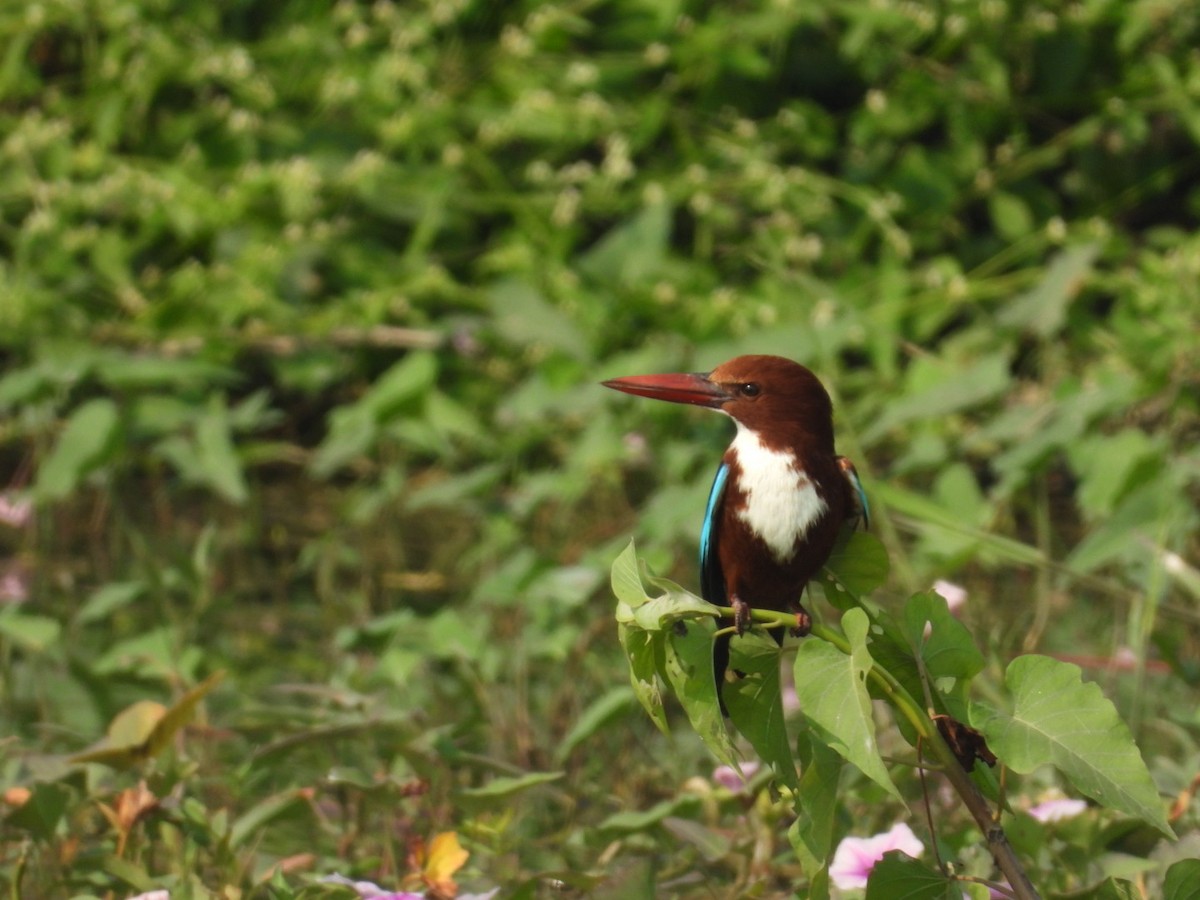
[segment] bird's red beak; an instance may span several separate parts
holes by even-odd
[[[682,403],[718,409],[731,398],[723,389],[709,380],[706,373],[679,373],[672,374],[630,376],[603,381],[604,386],[630,394],[677,403]]]

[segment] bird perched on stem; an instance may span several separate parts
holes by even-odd
[[[828,559],[842,529],[868,519],[867,501],[852,463],[835,453],[831,401],[826,389],[808,368],[780,356],[748,355],[733,359],[706,373],[629,376],[602,382],[605,386],[634,395],[710,408],[730,416],[737,432],[718,469],[709,496],[700,540],[701,594],[708,602],[733,608],[736,631],[741,635],[750,624],[752,607],[795,613],[795,634],[803,636],[811,629],[811,618],[801,603],[802,590]],[[714,668],[718,687],[723,683],[729,659],[729,632],[718,633],[714,646]]]

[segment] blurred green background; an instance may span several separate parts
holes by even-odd
[[[692,2],[181,2],[50,0],[0,9],[0,490],[0,773],[6,806],[0,878],[36,897],[172,888],[175,896],[288,896],[333,870],[393,883],[411,869],[415,841],[454,830],[472,854],[459,882],[541,896],[552,877],[598,896],[735,896],[800,884],[775,807],[714,786],[711,759],[686,730],[664,739],[635,707],[613,625],[607,567],[633,534],[657,570],[696,588],[694,553],[708,482],[729,433],[721,417],[624,399],[596,385],[618,374],[707,369],[740,352],[780,353],[813,367],[835,395],[839,450],[857,460],[893,565],[883,604],[946,578],[967,588],[965,618],[995,663],[1032,650],[1082,662],[1130,721],[1164,794],[1180,794],[1200,766],[1196,712],[1200,466],[1200,5],[1159,0]],[[174,701],[213,672],[226,671],[195,726],[128,770],[67,764],[135,700]],[[1058,874],[1065,888],[1107,875],[1096,834],[1054,852],[1083,854]],[[122,828],[103,812],[143,777],[158,805]],[[864,785],[846,827],[891,824]]]

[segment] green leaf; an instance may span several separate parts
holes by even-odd
[[[728,833],[704,826],[694,820],[673,816],[668,816],[662,819],[662,827],[675,838],[696,848],[706,861],[713,862],[721,859],[728,854],[731,848],[731,839]]]
[[[736,728],[750,743],[760,758],[772,767],[781,782],[795,789],[797,785],[796,766],[791,752],[784,719],[780,673],[780,649],[773,639],[757,630],[732,639],[730,668],[745,675],[722,686],[723,695],[730,718]]]
[[[211,399],[205,412],[199,419],[196,426],[196,453],[197,473],[204,483],[211,487],[224,499],[236,505],[241,505],[246,501],[248,494],[241,463],[233,443],[228,410],[223,396],[217,395]]]
[[[1000,760],[1020,774],[1028,774],[1041,765],[1052,764],[1065,775],[1077,790],[1109,808],[1140,819],[1173,837],[1156,787],[1125,724],[1096,684],[1082,682],[1080,667],[1042,656],[1028,655],[1012,660],[1004,678],[1014,701],[1011,716],[981,704],[971,704],[970,723],[984,734],[990,747]]]
[[[734,749],[720,711],[714,673],[712,637],[716,627],[709,618],[696,622],[682,623],[666,633],[663,664],[666,677],[688,716],[693,728],[718,759],[727,764],[736,766]]]
[[[1010,193],[1000,191],[992,194],[989,200],[989,212],[998,233],[1009,242],[1014,242],[1029,236],[1033,228],[1033,219],[1027,204],[1020,198]]]
[[[633,620],[639,628],[649,631],[662,630],[674,628],[677,622],[702,618],[714,618],[720,615],[718,607],[686,591],[676,590],[648,600],[633,611]]]
[[[1134,887],[1130,881],[1113,877],[1108,877],[1103,881],[1093,885],[1082,891],[1070,894],[1071,900],[1141,900],[1145,895]]]
[[[141,581],[126,581],[105,584],[91,593],[76,614],[76,621],[80,624],[89,624],[106,618],[116,611],[135,600],[145,592],[146,586]]]
[[[613,592],[619,602],[629,607],[628,617],[632,618],[632,609],[645,603],[647,599],[644,587],[641,580],[634,541],[631,540],[629,544],[613,563],[611,569],[611,584]],[[621,618],[619,609],[617,618]]]
[[[494,799],[507,798],[534,787],[561,779],[565,773],[561,772],[534,772],[519,776],[511,777],[507,776],[497,777],[481,787],[464,789],[459,794],[462,798],[477,799]]]
[[[866,900],[895,900],[899,898],[906,900],[962,900],[962,890],[960,883],[943,875],[900,851],[894,850],[885,854],[872,868],[866,890]]]
[[[392,418],[410,402],[421,397],[434,386],[437,374],[437,357],[430,351],[416,351],[408,354],[378,377],[372,385],[356,404],[367,410],[376,422],[381,424]]]
[[[335,408],[331,414],[328,433],[316,449],[310,463],[312,470],[318,477],[326,477],[368,452],[378,436],[379,426],[371,411],[360,405]]]
[[[559,351],[576,360],[587,359],[589,342],[587,336],[572,318],[546,300],[540,290],[526,281],[513,279],[500,282],[489,289],[493,315],[493,324],[500,336],[516,347],[543,351],[547,348]]]
[[[1163,900],[1200,900],[1200,859],[1185,859],[1174,863],[1168,868],[1163,885],[1164,896]]]
[[[41,653],[57,641],[61,633],[61,624],[52,617],[23,613],[14,605],[0,611],[0,634],[22,645],[29,650]]]
[[[9,814],[4,820],[8,825],[27,831],[37,840],[48,841],[54,838],[58,823],[62,819],[71,796],[71,791],[64,785],[52,782],[35,784],[31,789],[28,799]]]
[[[883,584],[887,577],[889,569],[889,558],[885,547],[879,539],[866,531],[856,531],[851,534],[848,540],[837,545],[824,566],[839,585],[857,597],[861,597]]]
[[[199,703],[224,677],[224,671],[218,671],[190,690],[169,708],[155,701],[143,700],[135,702],[114,717],[104,737],[87,749],[69,757],[70,761],[76,763],[95,762],[118,768],[127,768],[161,753],[177,734],[192,718]]]
[[[622,624],[618,628],[620,641],[626,652],[629,663],[631,684],[639,702],[656,725],[664,734],[669,733],[658,678],[660,667],[659,661],[665,653],[665,634],[661,632],[648,632]]]
[[[561,763],[567,759],[575,748],[601,730],[609,723],[630,709],[638,698],[635,691],[625,686],[619,686],[611,689],[590,704],[579,717],[569,731],[562,739],[555,751],[554,758],[557,763]]]
[[[933,689],[955,698],[958,702],[952,712],[965,714],[966,688],[970,680],[984,669],[985,661],[966,626],[950,613],[946,600],[934,591],[914,594],[906,604],[902,614],[901,626],[910,648],[919,648],[922,662]]]
[[[612,287],[636,285],[655,274],[661,267],[665,259],[670,235],[671,210],[665,202],[652,203],[604,235],[577,263],[578,270],[597,283]]]
[[[1011,385],[1007,352],[998,352],[987,356],[973,357],[967,362],[931,358],[919,361],[910,371],[911,388],[904,395],[889,402],[882,413],[860,438],[868,446],[879,440],[893,428],[915,420],[927,421],[969,408],[1004,393]]]
[[[694,795],[685,795],[663,801],[646,810],[633,810],[616,813],[603,820],[598,827],[601,831],[615,831],[625,833],[640,832],[663,821],[667,817],[697,805],[700,799]]]
[[[823,742],[897,799],[901,798],[884,765],[876,742],[874,720],[865,680],[873,661],[866,645],[869,622],[865,611],[852,609],[843,614],[842,625],[852,647],[849,656],[832,645],[820,640],[805,640],[799,647],[794,666],[796,689],[801,709],[811,726],[814,738]]]
[[[825,869],[831,852],[836,818],[839,775],[844,764],[841,756],[805,729],[800,735],[798,741],[798,754],[801,764],[801,775],[796,805],[797,818],[789,830],[789,839],[805,871],[813,872]]]
[[[231,849],[238,849],[267,825],[294,811],[307,813],[312,809],[310,791],[305,788],[293,788],[269,796],[253,805],[233,822],[229,831],[228,844]]]
[[[1067,446],[1067,454],[1073,468],[1082,480],[1075,493],[1076,501],[1087,520],[1092,521],[1109,516],[1125,494],[1135,472],[1146,463],[1154,464],[1165,457],[1166,450],[1162,443],[1147,436],[1141,429],[1127,428],[1115,434],[1090,435]]]
[[[116,404],[108,398],[97,398],[83,404],[72,413],[52,452],[39,468],[34,493],[41,500],[57,501],[66,497],[75,490],[85,477],[109,461],[118,443],[120,432],[119,414]]]
[[[1049,263],[1041,280],[1027,292],[1013,299],[1007,308],[998,317],[1000,324],[1023,328],[1043,338],[1048,337],[1058,331],[1065,324],[1067,308],[1077,295],[1101,248],[1095,242],[1065,248]]]

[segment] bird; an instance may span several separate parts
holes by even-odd
[[[714,605],[733,607],[735,631],[740,635],[750,626],[752,608],[794,613],[793,635],[808,635],[813,621],[801,601],[805,587],[825,564],[844,530],[869,525],[870,507],[853,463],[835,452],[832,402],[828,392],[812,370],[783,356],[743,354],[707,372],[626,376],[603,381],[603,386],[632,395],[713,409],[731,418],[737,430],[718,467],[709,493],[700,534],[700,595]],[[726,678],[731,634],[723,630],[714,641],[714,672],[718,693]],[[782,644],[782,630],[773,628],[772,635]]]

